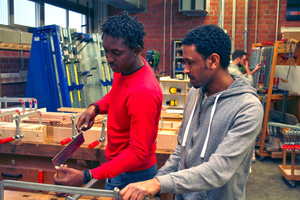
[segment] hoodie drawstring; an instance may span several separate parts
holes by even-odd
[[[195,101],[194,106],[192,111],[188,122],[184,133],[183,141],[181,146],[185,147],[183,146],[185,146],[188,133],[190,126],[194,113],[196,105],[198,101],[199,96],[200,94],[198,93],[196,98]]]
[[[209,138],[211,125],[213,117],[214,116],[217,103],[217,102],[219,98],[222,93],[221,93],[219,94],[218,94],[215,100],[211,113],[209,125],[206,138],[202,149],[200,157],[203,158],[204,158],[205,153],[207,148],[208,140]]]

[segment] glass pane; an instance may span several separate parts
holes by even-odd
[[[86,33],[86,26],[81,27],[83,26],[81,25],[86,25],[86,16],[83,14],[71,11],[69,11],[69,28],[75,28],[77,31],[78,32]]]
[[[8,0],[0,0],[0,24],[8,25]]]
[[[58,7],[48,4],[45,3],[45,25],[54,25],[52,24],[58,25],[63,27],[67,27],[66,18],[66,10],[62,8]]]
[[[35,27],[36,25],[36,17],[35,19],[36,13],[35,2],[30,1],[26,0],[14,0],[14,24],[17,24],[26,26]]]

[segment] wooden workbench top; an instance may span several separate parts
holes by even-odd
[[[5,190],[4,193],[4,200],[44,200],[65,200],[66,197],[59,197],[54,194],[55,193],[45,194],[35,193],[23,192],[17,191]],[[82,200],[110,200],[113,198],[109,197],[101,197],[87,196],[83,196],[79,199]]]

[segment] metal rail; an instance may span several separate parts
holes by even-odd
[[[4,98],[0,98],[0,109],[2,105],[1,103],[4,102],[5,104],[5,108],[7,108],[7,103],[10,102],[21,102],[22,104],[23,111],[22,109],[23,114],[25,114],[25,103],[28,102],[29,104],[29,109],[30,113],[32,110],[32,102],[34,102],[34,107],[35,105],[34,110],[36,111],[38,106],[37,99],[33,98],[18,98],[2,97]]]
[[[9,187],[26,189],[44,191],[50,191],[62,193],[69,193],[85,195],[91,196],[112,197],[113,197],[113,200],[119,200],[119,191],[116,187],[114,191],[110,190],[96,189],[86,188],[67,186],[59,185],[45,184],[28,182],[11,180],[2,180],[0,183],[0,200],[4,200],[4,187]],[[144,198],[144,200],[149,200],[149,195],[148,197]]]

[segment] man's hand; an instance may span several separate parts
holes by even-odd
[[[84,178],[83,171],[78,170],[66,167],[67,166],[60,166],[62,167],[57,166],[55,167],[57,171],[63,172],[66,174],[64,178],[60,179],[57,176],[57,174],[54,175],[54,183],[58,185],[74,186],[78,186],[78,187],[84,184]]]
[[[91,105],[93,106],[89,106],[85,111],[79,118],[76,125],[77,130],[79,130],[81,126],[82,125],[83,125],[82,130],[84,131],[89,129],[93,126],[95,117],[97,116],[96,111],[96,110],[95,106]]]
[[[262,67],[261,63],[257,64],[257,65],[255,69],[251,71],[251,75],[253,76],[256,72],[260,70]]]
[[[150,195],[150,197],[152,197],[157,193],[160,191],[161,186],[159,181],[155,178],[153,178],[153,179],[141,182],[133,183],[128,185],[123,189],[120,192],[119,196],[120,200],[143,200],[146,196]]]
[[[248,60],[245,60],[244,65],[245,63],[244,68],[244,69],[247,75],[251,75],[249,67],[249,63]]]

